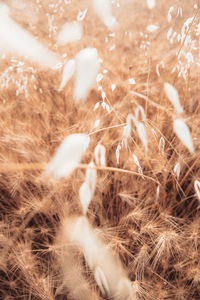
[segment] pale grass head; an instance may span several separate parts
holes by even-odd
[[[147,0],[147,5],[149,9],[153,9],[156,5],[156,0]]]
[[[94,271],[94,276],[98,286],[99,286],[100,289],[103,296],[106,297],[108,295],[110,295],[110,291],[108,283],[104,273],[102,269],[98,266],[97,266]]]
[[[159,141],[158,148],[161,153],[164,153],[165,149],[165,140],[163,136],[159,139]]]
[[[142,168],[139,161],[137,156],[134,154],[132,154],[132,156],[136,165],[138,168],[138,172],[141,174],[143,174]]]
[[[191,135],[190,131],[188,127],[185,122],[181,119],[175,119],[174,122],[174,131],[185,147],[187,147],[187,148],[191,154],[194,154],[195,151]]]
[[[0,40],[1,44],[0,49],[7,53],[16,55],[20,57],[24,57],[33,62],[43,67],[47,68],[51,68],[55,66],[55,65],[59,63],[60,59],[59,55],[54,53],[46,48],[46,47],[39,42],[26,30],[10,18],[8,14],[9,10],[6,5],[1,5],[0,8],[1,19],[0,22]]]
[[[144,121],[145,123],[146,117],[143,107],[140,105],[138,105],[135,110],[135,117],[137,121]]]
[[[172,256],[175,248],[178,244],[179,236],[174,230],[168,230],[170,231],[163,232],[159,235],[156,241],[155,246],[152,252],[150,257],[153,258],[152,264],[153,268],[157,268],[156,267],[163,258],[165,255],[166,259],[168,259]]]
[[[57,44],[60,45],[65,45],[69,43],[72,43],[77,42],[82,38],[83,32],[82,26],[80,22],[75,21],[73,22],[68,22],[64,24],[58,35],[57,40]]]
[[[87,183],[90,188],[92,194],[94,194],[95,188],[96,186],[97,174],[96,170],[95,165],[92,160],[88,165],[87,169],[86,170],[85,182]]]
[[[165,83],[164,86],[165,93],[168,98],[172,104],[173,104],[175,108],[177,113],[180,114],[184,113],[183,112],[183,109],[181,105],[178,93],[175,87],[168,83]]]
[[[68,177],[74,170],[77,167],[81,160],[89,144],[90,140],[89,136],[85,134],[74,134],[67,136],[57,149],[52,159],[47,166],[44,173],[45,176],[51,176],[57,180],[63,177]]]
[[[117,27],[117,23],[116,19],[112,14],[111,1],[109,0],[93,0],[93,5],[95,13],[96,13],[101,20],[108,28],[108,29],[113,30]]]
[[[58,90],[59,91],[63,90],[63,89],[67,83],[71,78],[74,74],[75,70],[75,60],[73,59],[69,60],[68,60],[65,65],[64,68],[62,78],[62,82],[61,80],[60,86]]]
[[[181,166],[179,162],[177,162],[174,167],[174,172],[177,178],[178,181],[180,176],[181,170]]]
[[[195,180],[194,183],[194,185],[195,191],[200,202],[200,181],[199,180]]]
[[[77,249],[71,241],[70,237],[66,231],[66,225],[68,228],[73,221],[69,222],[69,220],[65,220],[61,231],[58,240],[57,244],[59,245],[59,251],[58,255],[59,261],[59,265],[62,271],[62,279],[56,291],[55,296],[62,295],[66,295],[66,293],[75,300],[82,300],[83,298],[91,300],[96,299],[94,300],[99,300],[99,296],[96,291],[91,285],[89,281],[85,277],[85,272],[82,267],[81,263],[82,257]],[[83,223],[80,225],[84,227]],[[71,226],[70,229],[74,229]]]
[[[75,83],[74,98],[77,103],[85,101],[88,95],[90,90],[93,86],[96,80],[97,75],[99,70],[99,64],[98,53],[96,49],[94,48],[86,48],[82,50],[76,55],[75,61],[76,61]]]
[[[139,121],[140,117],[139,116],[141,113],[142,121],[145,121],[145,114],[143,108],[140,106],[139,105],[136,109],[135,113],[135,117],[131,114],[130,113],[127,117],[127,125],[124,129],[123,137],[125,142],[125,146],[127,147],[127,143],[128,137],[129,137],[131,132],[132,124],[133,123],[136,128],[138,135],[141,141],[144,146],[146,154],[148,153],[148,141],[146,129],[144,123]]]
[[[92,194],[89,186],[85,181],[81,186],[79,192],[79,196],[81,205],[83,210],[83,214],[86,215],[87,213],[88,208],[89,204],[90,203],[92,198]]]
[[[151,25],[148,25],[146,29],[147,29],[148,32],[153,33],[157,31],[159,27],[159,26],[153,24],[149,24]]]
[[[94,156],[97,166],[102,166],[102,167],[106,166],[106,149],[102,144],[98,144],[95,148],[94,152]]]
[[[81,205],[83,210],[83,214],[86,215],[89,204],[91,201],[94,195],[96,184],[97,173],[93,162],[90,162],[90,163],[87,168],[86,173],[85,180],[83,184],[81,186],[79,192],[79,196]]]
[[[49,0],[6,0],[7,7],[0,6],[1,71],[0,78],[0,101],[1,111],[0,136],[0,299],[65,300],[98,300],[102,299],[123,300],[178,300],[199,299],[199,253],[200,243],[199,192],[200,148],[199,141],[200,115],[198,78],[199,56],[199,8],[196,0],[186,1],[148,1],[119,0],[99,1],[99,10],[95,13],[94,2],[89,0],[66,1]],[[83,28],[82,33],[74,28],[58,42],[58,38],[66,21]],[[112,20],[120,25],[113,33]],[[84,145],[89,141],[88,134],[91,139],[89,150]],[[45,179],[40,176],[46,166]],[[51,178],[57,179],[56,184],[51,184]],[[44,69],[54,65],[56,60],[55,69]],[[170,89],[166,94],[166,84]]]
[[[139,122],[136,123],[136,127],[138,134],[138,135],[140,139],[143,144],[145,149],[145,152],[147,155],[148,151],[148,141],[146,129],[143,123]]]
[[[127,300],[127,294],[126,289],[127,285],[131,286],[130,280],[127,278],[126,272],[123,268],[118,256],[114,253],[109,248],[104,242],[100,231],[98,232],[90,225],[86,217],[80,217],[69,220],[65,225],[65,231],[68,237],[70,242],[80,249],[84,255],[87,262],[90,268],[94,273],[95,278],[98,285],[103,295],[118,297],[116,294],[116,286],[121,286],[119,293],[121,293],[119,299]]]

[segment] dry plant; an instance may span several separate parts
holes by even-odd
[[[0,2],[0,71],[0,273],[0,299],[43,300],[98,300],[102,299],[125,300],[191,300],[200,299],[200,92],[200,17],[200,0],[153,0],[142,1],[132,0],[6,0]]]

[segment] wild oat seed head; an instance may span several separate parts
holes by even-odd
[[[199,200],[200,202],[200,181],[199,180],[195,180],[194,185],[195,190]]]
[[[139,137],[144,146],[146,154],[148,153],[148,141],[146,129],[143,123],[139,122],[137,122],[136,125],[137,130],[138,134]]]
[[[174,166],[174,172],[177,178],[177,181],[179,179],[181,170],[181,166],[179,162],[175,164],[177,165]]]

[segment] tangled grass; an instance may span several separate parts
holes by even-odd
[[[154,8],[148,9],[146,1],[123,0],[113,1],[112,8],[118,24],[116,31],[110,31],[93,10],[91,1],[83,0],[59,1],[9,1],[4,2],[9,6],[11,18],[28,31],[53,52],[62,57],[62,64],[68,59],[73,59],[80,50],[87,47],[95,47],[101,60],[98,80],[91,90],[85,102],[75,103],[73,98],[75,85],[73,77],[60,92],[59,87],[62,80],[62,68],[56,70],[43,68],[25,58],[5,52],[1,53],[0,98],[0,292],[0,299],[49,299],[72,299],[76,300],[103,299],[187,300],[200,299],[200,147],[199,25],[199,1],[157,0]],[[45,176],[43,171],[66,136],[79,133],[89,135],[90,143],[79,165],[69,177],[55,181]],[[57,46],[56,41],[58,34],[65,22],[72,22],[84,12],[86,17],[81,21],[84,36],[78,42]],[[191,135],[194,151],[189,151],[174,130],[174,122],[177,118],[183,120]],[[169,83],[176,88],[183,111],[179,113],[167,97],[163,83]],[[106,157],[101,162],[101,153],[95,161],[95,148],[100,144],[106,148]],[[84,178],[91,160],[95,162],[96,182],[91,181],[95,173]],[[127,118],[131,113],[133,117],[129,129]],[[79,192],[85,181],[81,200]],[[91,200],[87,196],[91,191]]]

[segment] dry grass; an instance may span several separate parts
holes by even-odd
[[[178,300],[200,299],[200,200],[194,186],[195,180],[200,180],[200,122],[199,47],[199,36],[195,30],[199,21],[199,8],[193,8],[200,3],[196,0],[185,1],[157,0],[155,9],[147,10],[146,1],[122,0],[113,2],[113,12],[119,24],[114,37],[110,36],[108,30],[94,13],[89,0],[59,1],[54,0],[33,1],[16,1],[8,0],[12,18],[34,35],[47,47],[61,56],[67,52],[67,58],[72,59],[84,47],[95,47],[103,61],[100,68],[103,78],[98,84],[102,90],[94,86],[85,103],[77,104],[73,102],[74,84],[73,78],[62,91],[58,91],[62,78],[62,70],[45,70],[22,58],[16,57],[13,61],[10,56],[2,57],[0,68],[0,86],[3,81],[3,77],[10,80],[7,87],[1,86],[0,99],[0,298],[5,300],[14,299],[34,300],[55,299],[107,299],[103,292],[105,286],[99,289],[97,284],[101,271],[96,276],[82,248],[75,245],[62,232],[70,218],[76,218],[82,215],[82,208],[79,199],[79,190],[85,179],[85,170],[93,157],[95,147],[100,143],[106,147],[106,166],[98,166],[96,188],[87,212],[87,218],[96,235],[100,236],[108,252],[118,259],[125,275],[131,282],[132,293],[128,299],[161,300],[169,299]],[[43,170],[64,138],[73,133],[89,134],[91,140],[81,164],[69,178],[53,182],[41,176]],[[173,119],[177,117],[176,111],[164,93],[164,82],[170,82],[178,91],[181,104],[184,110],[183,118],[190,130],[195,150],[194,155],[190,153],[173,132]],[[79,43],[56,47],[55,43],[58,33],[66,21],[74,21],[79,11],[88,8],[87,16],[82,22],[84,35]],[[121,144],[128,114],[134,114],[139,105],[143,107],[147,119],[138,119],[145,127],[148,139],[148,153],[135,128],[131,127],[130,134],[127,138],[127,148]],[[187,47],[175,38],[172,44],[166,37],[170,27],[179,34],[185,21],[192,17],[185,39],[190,36]],[[177,52],[181,54],[183,50],[187,53],[192,50],[194,62],[187,68],[184,56],[177,57]],[[148,33],[145,28],[151,23],[160,26],[154,33]],[[54,32],[48,21],[47,13],[54,15],[53,26],[57,26],[58,30]],[[174,6],[171,24],[167,21],[168,8]],[[182,66],[185,75],[178,77],[179,70],[172,71],[176,65]],[[23,85],[24,76],[28,79],[26,86],[27,92],[20,91],[19,85]],[[105,91],[105,101],[111,112],[102,107],[102,91]],[[25,62],[21,74],[17,70],[19,62]],[[122,300],[117,292],[120,288],[116,286],[116,294],[113,299]],[[130,77],[135,79],[136,85],[129,84]],[[180,163],[180,174],[173,168]],[[184,13],[176,17],[179,6]],[[95,120],[100,120],[99,126],[94,128]],[[94,112],[94,105],[100,101],[100,105]],[[53,11],[57,2],[57,12]],[[113,83],[117,87],[112,91]],[[116,4],[121,3],[120,9]],[[117,162],[117,148],[119,157]],[[133,153],[138,160],[134,160]]]

